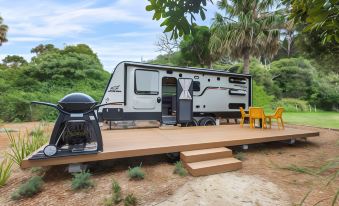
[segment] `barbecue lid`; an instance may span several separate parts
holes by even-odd
[[[82,93],[71,93],[62,98],[58,103],[88,103],[86,104],[91,103],[96,104],[96,101],[90,96],[86,94]]]

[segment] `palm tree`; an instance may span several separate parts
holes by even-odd
[[[225,10],[226,16],[217,13],[212,26],[212,33],[210,43],[211,52],[221,57],[228,54],[231,58],[237,59],[242,58],[244,62],[243,74],[249,74],[249,70],[250,56],[272,58],[277,52],[279,48],[279,26],[283,20],[283,18],[278,11],[270,11],[274,4],[274,0],[222,0],[217,3],[220,10]]]
[[[6,37],[7,32],[8,30],[8,26],[4,24],[3,23],[3,19],[0,15],[0,46],[5,42],[7,42],[8,41]]]

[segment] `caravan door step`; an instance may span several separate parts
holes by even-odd
[[[177,124],[176,117],[177,116],[162,116],[162,124],[170,125],[174,125]]]

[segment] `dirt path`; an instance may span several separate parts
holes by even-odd
[[[174,195],[167,200],[159,204],[155,204],[158,206],[172,206],[199,205],[204,206],[213,205],[220,206],[224,205],[241,206],[250,206],[254,205],[267,206],[284,206],[291,205],[288,195],[280,189],[274,184],[260,177],[256,176],[241,175],[236,172],[231,172],[229,173],[220,174],[197,178],[187,183],[176,191]]]

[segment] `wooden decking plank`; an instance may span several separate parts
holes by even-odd
[[[104,146],[104,151],[97,154],[93,154],[54,158],[39,160],[28,160],[28,157],[22,162],[21,167],[24,168],[39,166],[57,165],[74,163],[87,162],[119,158],[139,156],[176,152],[202,149],[240,145],[284,140],[294,138],[303,138],[319,136],[319,132],[310,131],[291,128],[287,128],[284,130],[279,130],[275,128],[262,130],[260,129],[240,128],[239,125],[227,125],[223,126],[203,127],[180,128],[172,130],[160,130],[159,128],[115,130],[106,130],[102,131]]]

